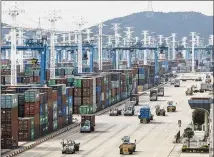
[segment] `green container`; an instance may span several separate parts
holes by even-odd
[[[65,68],[65,75],[72,75],[73,71],[73,68]]]
[[[74,78],[73,77],[69,77],[68,79],[67,77],[67,82],[74,82]]]
[[[5,106],[1,108],[14,108],[18,107],[18,95],[16,94],[6,94],[2,95],[2,97],[6,97],[4,98],[5,102],[5,104],[4,102]]]
[[[44,123],[46,123],[47,125],[48,121],[48,113],[45,113],[44,116]]]
[[[57,120],[54,120],[53,123],[53,130],[57,130],[58,126],[57,124]]]
[[[51,79],[48,81],[48,85],[55,85],[56,83],[55,79]]]
[[[74,82],[74,87],[81,88],[82,86],[82,79],[75,79]]]
[[[40,125],[44,124],[45,120],[44,115],[40,115]]]
[[[34,128],[32,128],[31,131],[31,141],[34,141],[35,139],[35,135]]]
[[[82,114],[93,114],[93,106],[91,105],[82,105],[84,106],[80,106],[79,109],[79,113]]]

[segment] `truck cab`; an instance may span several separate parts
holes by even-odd
[[[180,79],[175,79],[174,87],[180,87]]]
[[[135,102],[135,106],[137,106],[139,103],[139,94],[131,94],[130,99],[130,101],[134,101]]]
[[[157,89],[153,89],[155,90],[150,90],[150,101],[157,101],[158,93]]]

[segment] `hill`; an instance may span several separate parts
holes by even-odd
[[[111,34],[112,36],[114,33],[112,29],[109,29],[112,27],[112,23],[121,23],[120,27],[123,28],[119,31],[123,37],[125,29],[124,27],[134,27],[134,31],[133,35],[142,38],[142,30],[148,30],[153,32],[157,32],[157,34],[161,34],[165,36],[165,37],[170,36],[172,32],[176,33],[179,39],[184,36],[185,36],[189,37],[189,33],[193,31],[196,32],[200,33],[200,37],[208,38],[210,34],[213,34],[213,16],[207,16],[203,14],[196,12],[172,12],[166,13],[158,12],[154,12],[152,17],[147,17],[147,12],[139,12],[141,13],[136,13],[123,17],[116,18],[103,22],[107,26],[103,28],[103,33],[107,35]],[[91,27],[93,33],[98,32],[98,30],[97,26],[93,26],[94,27]],[[8,33],[8,29],[3,29],[3,34]]]

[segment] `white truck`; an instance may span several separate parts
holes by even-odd
[[[125,103],[124,116],[133,116],[135,111],[135,106],[136,102],[134,101],[129,101]]]
[[[213,91],[213,84],[205,83],[201,83],[201,86],[200,91],[204,91],[202,92],[207,91]]]
[[[175,79],[174,87],[180,87],[180,79]]]

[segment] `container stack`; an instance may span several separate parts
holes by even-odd
[[[142,92],[143,90],[143,86],[145,83],[145,71],[143,67],[139,67],[138,70],[138,92]]]
[[[34,128],[35,124],[34,123],[34,117],[26,117],[24,118],[18,118],[18,141],[34,141],[35,137]]]
[[[24,94],[25,94],[25,106],[24,104],[25,108],[25,117],[34,117],[35,123],[35,138],[41,137],[40,136],[40,120],[41,122],[40,112],[39,91],[38,89],[28,89],[30,90],[26,90]]]
[[[120,95],[121,79],[121,73],[119,72],[112,72],[110,73],[111,77],[111,96],[112,94],[111,101],[111,105],[116,103],[120,101]]]
[[[48,98],[47,93],[39,93],[40,113],[39,111],[40,123],[40,137],[41,137],[47,134],[48,132],[48,109],[47,96]]]
[[[25,113],[24,115],[25,111],[25,97],[24,93],[19,93],[18,96],[18,117],[25,117]]]
[[[65,120],[66,106],[65,107],[66,103],[66,85],[64,84],[59,84],[55,85],[51,85],[50,87],[52,87],[54,91],[55,89],[57,92],[57,108],[58,112],[57,115],[58,113],[57,126],[58,128],[62,128],[65,124]]]
[[[83,78],[82,81],[82,103],[79,107],[79,113],[82,114],[91,114],[95,112],[96,110],[96,100],[95,89],[96,91],[95,84],[95,78]]]
[[[72,122],[72,120],[73,116],[72,118],[73,108],[73,92],[74,88],[72,87],[66,87],[66,125],[69,124],[73,123]]]
[[[75,114],[79,114],[79,106],[83,105],[82,104],[82,78],[80,77],[75,77],[74,82],[74,100],[73,113]]]
[[[1,141],[1,148],[4,149],[10,149],[14,148],[18,146],[18,98],[17,94],[2,94],[1,97],[1,126],[2,130]]]
[[[57,92],[56,90],[52,90],[51,88],[52,93],[51,91],[51,100],[48,100],[48,125],[49,123],[48,128],[49,131],[47,132],[51,132],[55,130],[56,130],[58,125],[57,126],[58,121],[57,123],[58,116],[57,99]]]

